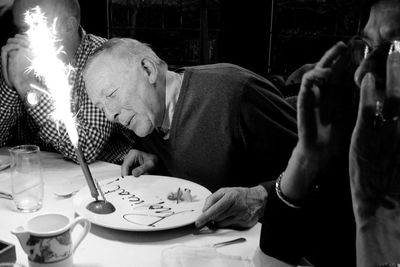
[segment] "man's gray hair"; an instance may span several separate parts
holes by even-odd
[[[156,64],[159,69],[163,70],[167,70],[167,64],[163,60],[159,58],[156,54],[150,47],[150,46],[137,40],[129,38],[112,38],[106,42],[96,50],[92,54],[89,58],[86,64],[86,70],[90,66],[93,60],[99,55],[104,53],[108,53],[119,58],[125,59],[131,62],[135,62],[144,58],[147,58],[151,60]]]

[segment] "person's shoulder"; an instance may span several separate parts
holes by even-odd
[[[242,83],[247,81],[249,77],[258,75],[250,71],[237,65],[229,63],[216,63],[218,64],[203,65],[193,66],[185,68],[185,72],[189,72],[196,75],[203,77],[205,76],[211,79],[227,80],[233,82],[238,82]]]
[[[87,39],[88,41],[91,45],[93,49],[95,49],[103,45],[108,39],[98,36],[91,34],[87,34]]]
[[[248,91],[263,90],[273,92],[279,94],[279,90],[266,78],[256,73],[237,65],[228,63],[217,63],[217,64],[193,66],[184,68],[186,74],[190,74],[191,80],[201,81],[202,85],[210,84],[214,87],[220,87],[235,88],[241,92]]]
[[[217,63],[215,64],[204,65],[200,65],[188,67],[184,68],[190,70],[191,70],[199,72],[208,72],[223,73],[227,72],[231,73],[232,71],[241,72],[246,72],[247,70],[237,65],[236,65],[229,63]]]

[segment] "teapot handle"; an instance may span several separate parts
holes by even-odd
[[[91,224],[90,223],[86,218],[80,217],[76,217],[78,218],[75,218],[71,225],[72,226],[70,228],[72,233],[77,224],[82,224],[83,226],[83,230],[76,239],[74,243],[73,241],[72,253],[74,253],[77,248],[89,232]]]

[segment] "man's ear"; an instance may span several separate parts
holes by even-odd
[[[143,70],[147,76],[149,80],[150,83],[153,84],[156,82],[158,74],[158,69],[155,63],[151,60],[147,58],[143,58],[141,61],[141,65]]]
[[[64,29],[66,33],[74,33],[78,31],[79,26],[78,22],[76,18],[72,16],[69,16],[66,20],[65,22]]]

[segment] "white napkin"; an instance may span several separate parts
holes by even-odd
[[[194,247],[183,245],[175,245],[177,246],[170,247],[163,250],[162,254],[162,258],[161,262],[163,267],[202,267],[206,266],[221,267],[254,267],[252,260],[244,258],[240,256],[235,256],[222,254],[218,252],[215,248],[209,247]]]

